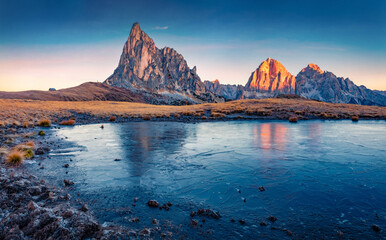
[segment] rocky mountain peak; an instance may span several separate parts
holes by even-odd
[[[130,35],[142,32],[142,31],[138,22],[135,22],[132,27],[130,34]]]
[[[302,72],[315,72],[321,74],[323,74],[323,72],[319,66],[315,64],[311,63],[306,66],[308,67],[302,69]]]
[[[194,102],[211,101],[216,98],[213,94],[206,92],[205,87],[196,73],[196,68],[190,69],[182,55],[172,48],[166,47],[159,49],[155,46],[154,42],[140,27],[138,23],[134,23],[132,27],[128,38],[123,48],[122,54],[118,65],[114,72],[110,77],[106,79],[105,83],[113,86],[135,90],[147,91],[154,93],[169,94],[168,96],[180,98],[188,98],[188,101]]]
[[[295,84],[296,80],[294,76],[288,72],[285,68],[280,62],[276,60],[271,58],[267,58],[266,60],[262,62],[258,68],[252,73],[250,78],[245,87],[250,90],[256,90],[260,92],[276,93],[294,93],[295,89]]]
[[[220,84],[219,80],[217,79],[211,82],[215,84]]]

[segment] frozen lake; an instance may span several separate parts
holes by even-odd
[[[66,177],[71,179],[76,183],[73,191],[89,203],[90,208],[101,221],[117,223],[140,229],[152,225],[152,218],[159,219],[161,228],[172,231],[174,237],[232,239],[248,238],[289,239],[287,232],[276,229],[289,229],[295,238],[337,238],[337,231],[342,231],[345,236],[357,239],[385,237],[386,207],[386,121],[362,121],[355,123],[348,121],[304,121],[294,124],[282,121],[232,121],[227,122],[182,123],[178,122],[138,122],[119,124],[104,124],[104,130],[96,124],[61,128],[57,133],[71,143],[51,152],[52,160],[47,169],[55,174],[59,182]],[[197,216],[192,217],[200,222],[197,226],[191,226],[189,213],[200,208],[208,208],[217,211],[223,216],[219,219]],[[150,208],[145,204],[151,199],[157,200],[161,204],[169,202],[173,204],[169,211]],[[370,228],[375,223],[384,230],[377,234]],[[59,166],[64,160],[70,164],[70,168],[66,169]],[[278,219],[273,223],[266,219],[272,215]],[[132,217],[138,217],[140,222],[129,222]],[[134,196],[140,199],[132,206]],[[261,221],[267,222],[268,226],[260,226]],[[238,223],[241,218],[246,224]],[[261,185],[266,191],[259,191]]]

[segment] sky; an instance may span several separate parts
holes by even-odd
[[[322,70],[329,71],[340,77],[348,77],[358,85],[364,85],[371,89],[386,90],[386,1],[380,0],[354,1],[339,0],[313,1],[286,0],[266,1],[220,1],[214,0],[176,1],[172,0],[160,1],[69,0],[63,1],[41,0],[0,0],[0,90],[11,91],[71,87],[87,81],[103,81],[112,74],[118,63],[120,55],[133,23],[138,21],[142,29],[152,38],[158,48],[167,46],[175,49],[183,55],[190,67],[196,66],[198,75],[204,80],[212,80],[219,79],[221,83],[245,85],[251,73],[268,57],[278,60],[294,75],[311,62],[320,66]]]

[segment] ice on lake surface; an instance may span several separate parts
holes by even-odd
[[[84,200],[89,202],[89,206],[101,221],[126,225],[138,229],[152,226],[152,218],[160,219],[162,229],[170,229],[175,236],[194,238],[238,239],[251,237],[273,239],[292,238],[284,231],[272,229],[289,229],[295,238],[337,238],[337,231],[342,231],[345,237],[351,237],[356,239],[385,237],[386,205],[386,121],[362,121],[355,123],[348,121],[304,121],[293,124],[282,121],[232,121],[223,122],[182,123],[178,122],[136,122],[120,124],[104,124],[105,128],[101,130],[97,124],[62,128],[57,133],[75,145],[68,176],[76,182],[74,191]],[[191,226],[189,213],[200,208],[207,208],[219,211],[222,217],[218,220],[200,216],[192,217],[200,221],[199,226]],[[161,204],[170,201],[173,205],[169,211],[149,208],[145,202],[153,198]],[[377,234],[370,228],[375,223],[384,230]],[[58,178],[62,179],[65,170],[58,168]],[[266,218],[272,215],[278,219],[273,224]],[[129,222],[132,217],[140,217],[140,222]],[[139,198],[136,206],[132,206],[134,196]],[[259,226],[260,221],[266,222],[268,226]],[[54,157],[69,160],[60,154]],[[265,191],[260,191],[259,186],[264,186]],[[245,224],[239,224],[240,219],[245,220]],[[70,151],[57,150],[66,154]],[[204,217],[205,223],[200,222]]]

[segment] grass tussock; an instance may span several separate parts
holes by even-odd
[[[51,121],[48,119],[43,119],[39,121],[38,126],[45,127],[50,127],[51,125]]]
[[[18,152],[22,153],[24,158],[30,159],[34,157],[34,153],[35,145],[33,141],[29,141],[24,143],[19,144],[14,147],[13,147],[12,151],[17,152]]]
[[[298,121],[298,117],[290,117],[289,120],[289,122],[294,123],[296,123]]]
[[[12,150],[14,151],[9,152],[7,156],[6,157],[6,164],[13,166],[20,166],[23,162],[25,158],[25,153],[21,151],[16,150]]]
[[[16,126],[17,127],[23,125],[20,123],[21,122],[16,120],[12,122],[12,126]]]
[[[59,125],[62,125],[71,126],[75,124],[75,120],[71,119],[67,120],[64,120],[59,123]]]
[[[35,125],[33,123],[28,121],[24,121],[22,125],[23,128],[31,128]]]
[[[211,117],[216,118],[222,118],[226,116],[225,114],[217,112],[212,112]]]
[[[39,137],[40,136],[44,136],[45,134],[46,133],[42,130],[38,132]]]
[[[355,115],[354,116],[353,115],[351,119],[353,120],[351,121],[357,122],[359,119],[359,117]]]
[[[116,121],[116,116],[111,116],[109,119],[110,122],[112,122]]]

